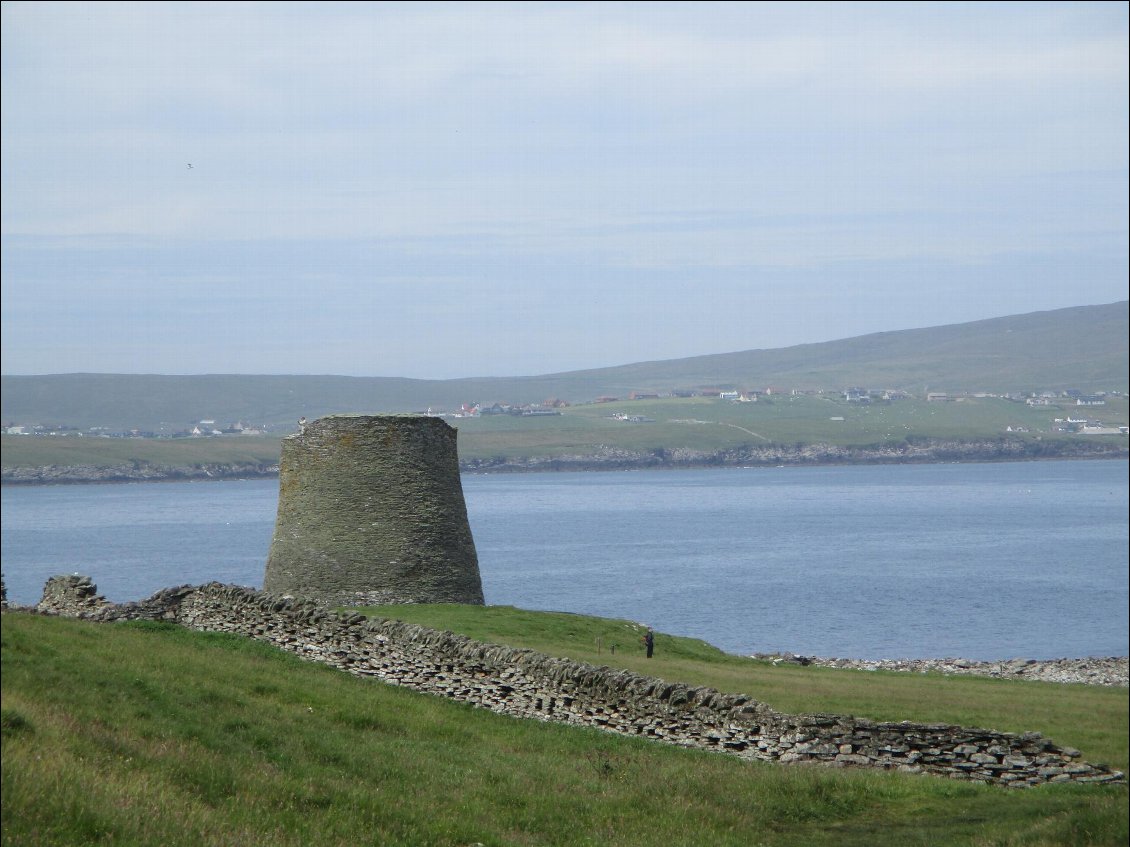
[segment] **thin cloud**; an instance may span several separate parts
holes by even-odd
[[[643,326],[633,298],[649,296],[652,336],[685,339],[683,280],[691,277],[720,324],[699,336],[702,353],[741,337],[741,314],[710,288],[741,298],[732,278],[852,277],[846,268],[868,265],[880,275],[918,263],[935,288],[952,269],[994,265],[1001,284],[954,285],[970,295],[929,305],[942,322],[1031,310],[1038,295],[1045,307],[1120,299],[1127,261],[1128,24],[1125,4],[761,4],[356,4],[260,3],[3,3],[2,159],[5,367],[47,356],[76,325],[25,303],[46,282],[82,289],[83,279],[98,279],[107,300],[124,308],[136,290],[114,278],[155,280],[144,307],[187,336],[207,337],[216,311],[260,298],[260,313],[313,320],[325,304],[293,308],[289,293],[378,284],[407,327],[458,304],[481,324],[506,316],[498,331],[549,362],[554,344],[523,327],[591,322],[581,296],[522,296],[525,317],[511,309],[515,291],[561,275],[606,305],[605,331],[618,321]],[[851,307],[875,323],[836,324],[842,333],[928,323],[906,302],[889,298]],[[358,345],[419,344],[423,333],[395,342],[396,320],[381,314],[378,333],[356,330]],[[208,292],[212,300],[189,309],[159,295],[164,287]],[[757,308],[810,309],[800,293],[781,289]],[[452,277],[479,296],[453,300],[430,280]],[[272,348],[282,318],[273,319],[261,360],[284,362],[290,353]],[[1058,276],[1068,256],[1086,270],[1068,286]],[[583,345],[596,366],[610,353],[588,338]],[[213,284],[218,274],[240,290],[229,297]],[[366,311],[334,317],[353,329]],[[643,295],[636,273],[660,279]],[[500,342],[491,369],[507,372]],[[624,332],[624,350],[647,333]]]

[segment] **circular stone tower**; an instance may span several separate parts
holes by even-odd
[[[484,604],[481,581],[458,470],[456,430],[438,418],[400,415],[334,415],[315,420],[282,441],[278,513],[264,578],[264,591],[311,599],[335,605],[357,605],[406,602]]]

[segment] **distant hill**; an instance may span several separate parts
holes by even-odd
[[[234,422],[290,428],[298,418],[345,412],[372,413],[453,409],[466,402],[538,403],[552,397],[574,403],[636,391],[659,392],[707,387],[749,389],[839,389],[850,386],[904,390],[918,395],[927,391],[1011,392],[1074,389],[1086,392],[1129,390],[1127,301],[1041,312],[938,327],[878,333],[848,339],[769,350],[754,350],[538,376],[428,380],[376,377],[239,375],[164,376],[160,375],[83,374],[0,377],[0,421],[10,423],[174,431],[206,418],[222,427]]]

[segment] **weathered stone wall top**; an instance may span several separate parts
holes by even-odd
[[[309,598],[336,605],[400,602],[483,603],[481,581],[459,473],[456,430],[438,418],[403,415],[333,415],[310,422],[300,433],[283,439],[280,466],[280,492],[276,526],[264,578],[264,588],[273,593]]]
[[[493,645],[407,623],[332,612],[314,602],[289,599],[244,588],[217,584],[167,589],[142,602],[114,606],[101,599],[88,579],[62,576],[49,582],[38,611],[104,621],[131,619],[171,620],[193,629],[243,634],[357,675],[451,698],[512,716],[589,726],[684,746],[713,750],[764,761],[817,763],[840,767],[864,767],[920,773],[1019,787],[1055,782],[1126,783],[1123,773],[1082,761],[1080,751],[1062,747],[1036,733],[1016,734],[942,724],[890,723],[832,714],[788,715],[748,697],[544,655],[533,651]]]

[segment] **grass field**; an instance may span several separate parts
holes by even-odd
[[[994,438],[1003,435],[1008,426],[1027,428],[1031,437],[1055,438],[1063,435],[1054,432],[1055,418],[1081,417],[1074,407],[1034,407],[997,398],[972,398],[958,402],[928,402],[914,399],[868,405],[845,402],[837,396],[786,396],[747,404],[708,398],[638,400],[567,407],[560,417],[524,418],[485,417],[452,421],[460,429],[460,452],[466,459],[494,455],[543,455],[572,450],[589,450],[600,444],[639,450],[680,447],[710,451],[743,445],[828,443],[838,445],[870,445],[899,442],[913,436],[964,439]],[[1107,406],[1090,409],[1090,414],[1113,426],[1127,423],[1127,399],[1112,397]],[[632,423],[612,419],[614,412],[647,418],[650,422]]]
[[[786,713],[830,712],[851,714],[889,721],[945,722],[1014,732],[1039,731],[1063,744],[1083,750],[1090,760],[1108,763],[1120,770],[1128,770],[1130,729],[1127,689],[994,679],[984,677],[856,671],[771,663],[728,654],[701,640],[658,633],[654,659],[645,658],[640,641],[646,628],[634,622],[563,613],[522,610],[503,606],[395,605],[362,610],[367,614],[404,620],[438,629],[446,629],[482,641],[515,646],[598,665],[606,665],[734,693],[746,693]]]
[[[11,845],[542,845],[1123,845],[1129,836],[1125,787],[1052,786],[1018,791],[919,776],[761,764],[570,727],[510,718],[343,674],[246,639],[155,624],[98,625],[62,619],[3,615],[2,844]],[[860,697],[879,705],[901,697],[911,720],[926,710],[959,722],[994,695],[999,718],[1032,729],[1076,725],[1086,753],[1125,751],[1127,691],[1113,691],[1041,684],[959,680],[945,703],[930,679],[797,668],[746,667],[700,643],[660,636],[654,670],[727,676],[764,689],[772,676],[800,702],[834,712]],[[497,610],[446,616],[447,623],[535,641],[553,652],[596,651],[595,638],[623,638],[625,623]]]
[[[164,439],[77,437],[38,437],[5,435],[0,438],[4,467],[72,466],[77,465],[109,466],[137,463],[174,466],[240,462],[277,463],[281,451],[278,437],[239,436],[198,439]]]
[[[709,452],[745,446],[823,443],[862,446],[901,443],[908,438],[923,437],[970,440],[1002,437],[1007,427],[1024,427],[1029,433],[1018,437],[1052,440],[1065,438],[1113,440],[1125,445],[1125,436],[1068,436],[1054,432],[1055,418],[1092,416],[1113,427],[1128,423],[1127,398],[1110,398],[1106,406],[1083,410],[1072,407],[1033,407],[996,398],[976,398],[946,403],[904,400],[886,404],[861,405],[830,396],[784,396],[754,403],[736,403],[706,398],[640,400],[566,407],[559,416],[537,417],[491,416],[448,420],[459,429],[459,452],[462,459],[517,458],[594,453],[603,448],[637,451],[684,449]],[[202,439],[116,439],[102,438],[2,436],[3,467],[89,465],[104,466],[135,462],[159,465],[278,461],[279,437],[232,436]],[[616,412],[646,418],[649,422],[633,423],[612,419]]]

